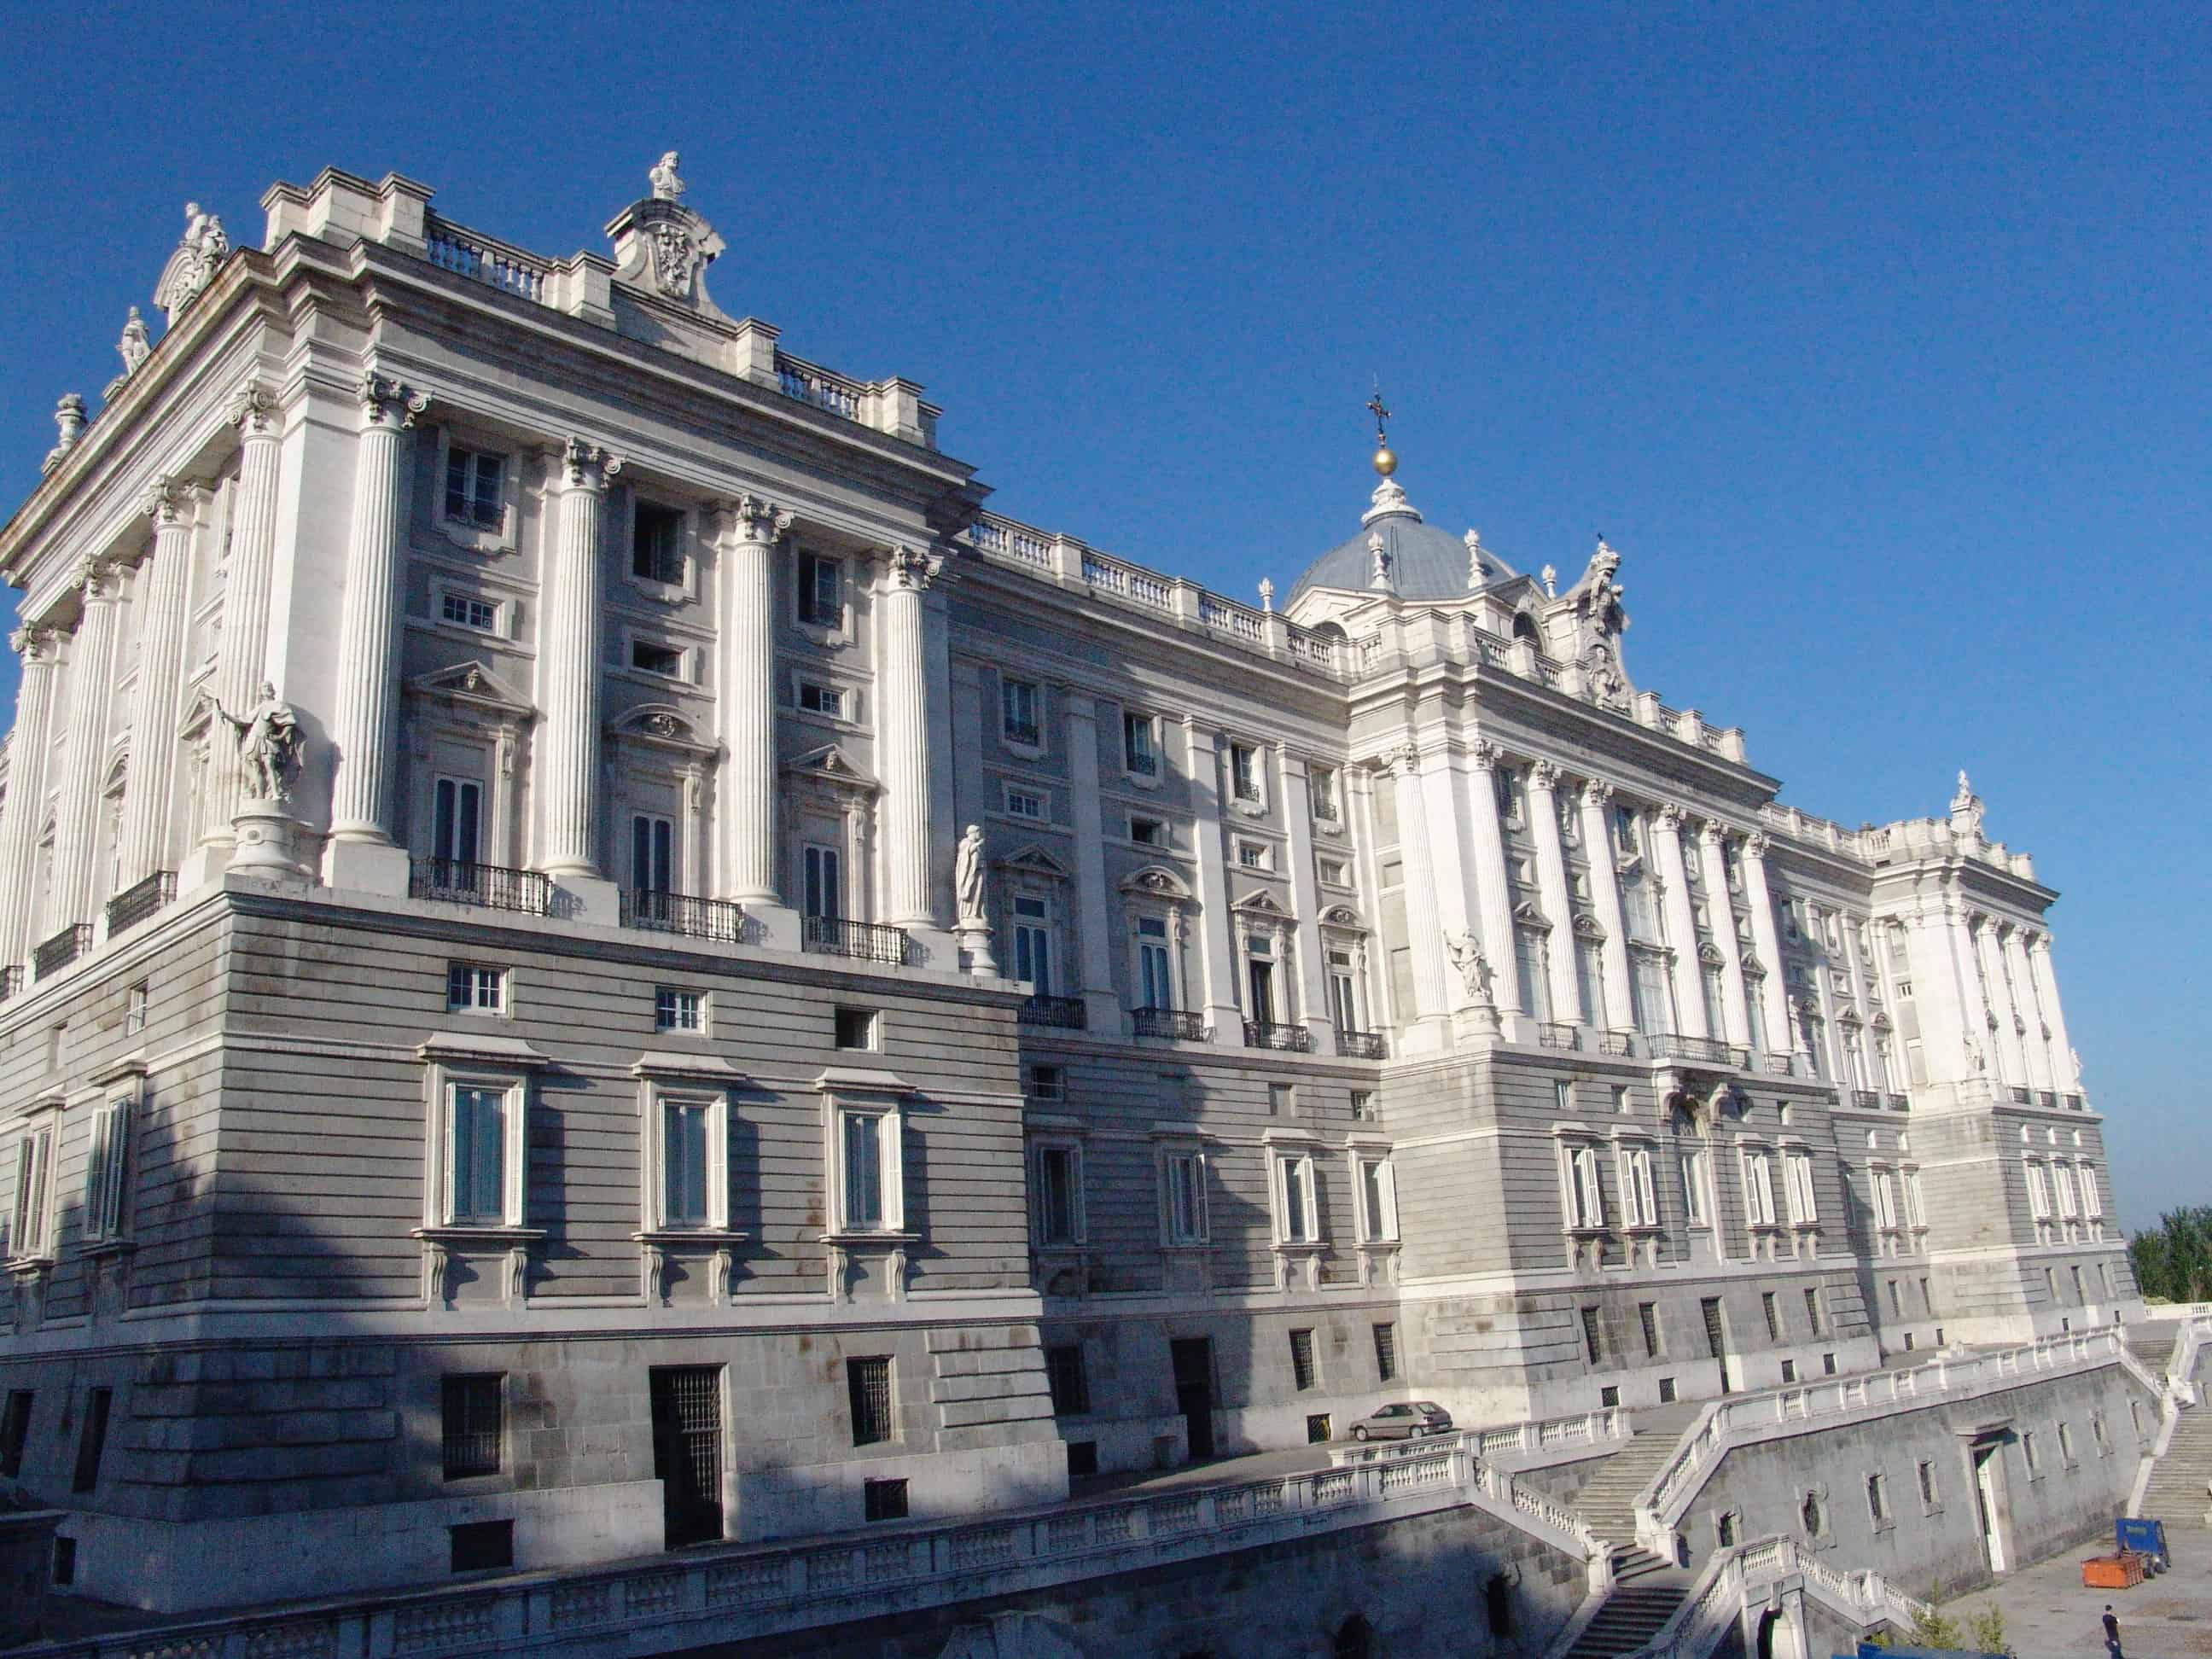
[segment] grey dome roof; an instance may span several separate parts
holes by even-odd
[[[1394,485],[1386,481],[1358,533],[1316,558],[1293,584],[1292,595],[1310,586],[1365,591],[1371,586],[1372,561],[1368,544],[1370,534],[1379,533],[1392,557],[1393,586],[1398,596],[1409,600],[1438,600],[1462,597],[1468,592],[1468,548],[1462,538],[1425,522]],[[1482,550],[1484,586],[1510,579],[1516,574],[1486,546]]]

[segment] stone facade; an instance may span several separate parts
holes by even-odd
[[[1990,838],[1963,776],[1948,816],[1853,831],[1780,805],[1743,741],[1628,681],[1620,554],[1602,544],[1564,591],[1423,521],[1385,448],[1359,532],[1260,611],[991,514],[913,382],[833,374],[707,295],[721,238],[684,201],[672,156],[611,228],[615,254],[547,260],[438,217],[422,185],[336,173],[269,191],[262,246],[239,250],[197,212],[162,289],[170,317],[0,535],[0,568],[22,592],[24,680],[1,796],[0,1212],[8,1221],[0,1468],[71,1515],[81,1586],[164,1608],[611,1558],[690,1536],[763,1540],[1048,1501],[1078,1474],[1304,1442],[1408,1392],[1490,1422],[1863,1370],[1888,1353],[2112,1322],[2134,1305],[2100,1141],[2066,1037],[2033,866]]]

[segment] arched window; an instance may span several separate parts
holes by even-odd
[[[1516,611],[1512,623],[1511,636],[1516,641],[1526,641],[1534,645],[1540,643],[1539,631],[1533,619],[1525,612]]]
[[[1374,1650],[1373,1629],[1364,1617],[1355,1613],[1345,1620],[1336,1633],[1334,1646],[1335,1659],[1370,1659]]]

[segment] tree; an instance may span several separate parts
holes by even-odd
[[[2140,1292],[2150,1299],[2182,1303],[2212,1300],[2212,1206],[2184,1207],[2162,1213],[2158,1229],[2137,1232],[2130,1238],[2130,1260]]]

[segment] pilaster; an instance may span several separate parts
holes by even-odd
[[[1661,879],[1664,884],[1669,960],[1678,1027],[1683,1036],[1702,1039],[1711,1036],[1703,998],[1697,928],[1681,841],[1685,816],[1680,806],[1662,805],[1653,817],[1652,836]]]
[[[1613,792],[1612,785],[1594,778],[1584,784],[1581,796],[1584,843],[1591,871],[1594,908],[1605,935],[1601,947],[1601,963],[1606,1001],[1605,1023],[1613,1030],[1631,1030],[1634,1023],[1625,921],[1608,814]]]
[[[1766,1043],[1770,1052],[1784,1054],[1792,1052],[1792,1023],[1787,1000],[1784,969],[1765,859],[1770,843],[1764,833],[1754,832],[1746,838],[1742,852],[1745,897],[1750,912],[1754,946],[1765,972],[1761,983]]]
[[[1528,773],[1528,805],[1535,844],[1539,884],[1547,921],[1550,924],[1547,965],[1553,1019],[1564,1023],[1580,1023],[1583,1018],[1576,970],[1572,903],[1561,839],[1558,805],[1559,768],[1548,761],[1536,761]]]
[[[1222,787],[1218,734],[1201,729],[1193,716],[1183,718],[1186,769],[1193,807],[1194,849],[1197,861],[1205,1017],[1216,1043],[1238,1047],[1242,1041],[1242,1014],[1238,998],[1220,813]]]
[[[1728,883],[1723,829],[1717,822],[1708,820],[1698,832],[1698,848],[1715,942],[1723,957],[1723,1012],[1728,1042],[1747,1048],[1751,1046],[1749,1012],[1741,945],[1735,923],[1733,901]]]
[[[52,743],[53,696],[58,644],[53,631],[43,626],[17,629],[9,643],[21,659],[21,684],[9,755],[8,787],[0,823],[0,890],[15,896],[0,907],[0,965],[21,965],[29,951],[37,849],[46,800],[47,763]]]
[[[1319,926],[1321,907],[1315,860],[1310,768],[1307,759],[1279,743],[1273,745],[1277,763],[1277,795],[1287,829],[1291,899],[1296,915],[1296,969],[1300,1012],[1314,1042],[1315,1054],[1333,1053],[1334,1025],[1327,990],[1324,953]]]
[[[1071,685],[1060,689],[1069,769],[1069,796],[1074,837],[1076,924],[1081,993],[1085,1003],[1089,1030],[1109,1036],[1121,1030],[1122,1019],[1113,974],[1114,930],[1107,888],[1103,813],[1099,793],[1099,746],[1097,704],[1094,696]]]
[[[559,457],[558,544],[545,588],[540,636],[540,702],[545,714],[538,730],[541,844],[537,866],[562,881],[585,905],[611,905],[613,895],[600,877],[602,641],[600,616],[605,490],[623,464],[601,447],[572,437]]]
[[[152,545],[140,578],[138,668],[133,699],[131,750],[118,861],[119,885],[127,887],[166,866],[177,750],[176,732],[186,622],[186,592],[198,510],[206,493],[198,487],[165,477],[155,480],[144,501],[155,529]]]

